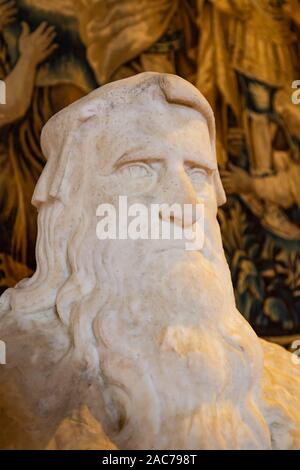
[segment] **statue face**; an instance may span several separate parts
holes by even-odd
[[[139,102],[110,111],[105,122],[105,128],[100,139],[95,132],[96,150],[92,172],[90,173],[92,192],[95,196],[94,207],[102,203],[110,203],[117,207],[119,195],[128,197],[128,204],[141,203],[148,207],[152,204],[178,204],[183,208],[185,203],[194,207],[204,201],[208,211],[211,205],[216,207],[215,193],[213,182],[213,173],[217,166],[211,146],[206,120],[200,113],[193,109],[164,102],[162,98],[153,100],[151,107],[145,105],[145,98],[140,98]],[[198,216],[194,214],[183,222],[192,226]],[[176,214],[171,223],[182,223],[182,219],[176,221]]]

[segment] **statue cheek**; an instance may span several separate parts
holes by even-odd
[[[205,207],[211,211],[215,214],[216,214],[217,210],[217,203],[215,191],[215,188],[211,179],[207,179],[201,186],[202,187],[197,188],[197,196],[205,205]]]
[[[129,196],[140,195],[151,193],[152,190],[153,192],[157,182],[156,175],[147,176],[143,177],[126,177],[115,175],[110,178],[105,185],[105,192],[109,194]]]

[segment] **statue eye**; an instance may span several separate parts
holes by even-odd
[[[204,169],[198,168],[191,168],[190,170],[189,168],[188,174],[194,186],[198,188],[202,186],[201,185],[205,183],[207,177],[207,173]]]
[[[119,173],[120,171],[124,177],[125,176],[129,178],[139,178],[150,177],[153,175],[153,171],[151,169],[147,164],[141,163],[134,163],[130,164],[127,164],[123,166],[119,169]]]

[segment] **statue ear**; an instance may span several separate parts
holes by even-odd
[[[43,153],[47,161],[46,165],[38,181],[33,195],[32,202],[36,207],[52,198],[66,203],[71,186],[70,179],[73,175],[76,166],[76,170],[83,162],[87,152],[81,153],[83,143],[81,138],[81,129],[91,117],[96,116],[96,108],[89,106],[80,110],[80,115],[74,108],[72,111],[67,108],[51,118],[42,130],[41,139],[41,145]]]

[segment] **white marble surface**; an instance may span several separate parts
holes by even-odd
[[[230,275],[223,251],[217,217],[217,205],[224,203],[225,198],[218,172],[215,153],[214,120],[211,109],[197,89],[179,77],[165,74],[144,73],[100,88],[57,114],[46,125],[42,134],[42,148],[48,161],[35,190],[33,202],[38,209],[37,271],[31,279],[26,279],[2,295],[0,302],[0,337],[7,345],[7,365],[0,365],[0,448],[73,449],[283,449],[300,448],[300,366],[293,364],[291,354],[279,347],[259,340],[250,326],[236,309]],[[202,250],[190,252],[170,241],[136,240],[98,240],[96,236],[96,207],[103,202],[116,205],[119,194],[127,195],[130,203],[154,203],[205,204],[205,242]]]

